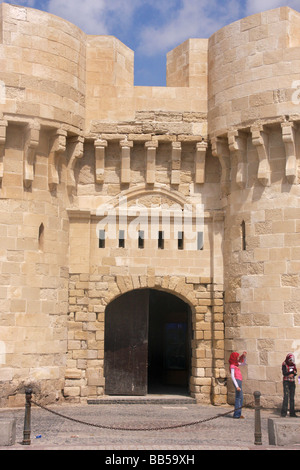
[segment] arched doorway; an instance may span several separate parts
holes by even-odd
[[[109,395],[145,395],[149,393],[180,393],[187,394],[189,386],[191,346],[191,316],[190,307],[183,300],[172,294],[163,291],[152,289],[138,289],[124,294],[113,301],[107,306],[105,314],[105,351],[104,362],[105,384],[105,393]]]

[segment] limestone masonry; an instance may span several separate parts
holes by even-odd
[[[281,364],[291,350],[300,361],[300,13],[286,7],[263,12],[226,26],[207,39],[191,38],[167,54],[167,87],[134,87],[134,53],[113,36],[90,36],[63,19],[38,10],[1,3],[0,14],[0,406],[19,406],[24,404],[24,388],[30,384],[41,403],[64,401],[83,403],[109,394],[126,394],[118,389],[136,369],[149,375],[131,379],[131,394],[135,394],[141,380],[147,394],[157,379],[159,387],[183,386],[199,403],[232,404],[233,390],[229,378],[228,359],[230,352],[248,350],[247,365],[243,370],[245,403],[252,404],[255,389],[261,392],[263,406],[278,406],[282,399]],[[142,292],[149,294],[132,328],[129,318]],[[119,349],[128,359],[126,378],[120,365]],[[132,343],[137,331],[143,339]],[[295,396],[299,407],[299,390]]]

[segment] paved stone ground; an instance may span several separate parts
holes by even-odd
[[[24,418],[24,409],[18,409],[0,410],[0,419],[6,417],[15,417],[17,421],[17,433],[15,446],[0,447],[0,450],[92,450],[147,451],[151,450],[160,451],[167,450],[175,452],[205,450],[259,450],[274,449],[287,450],[291,449],[300,450],[300,445],[287,448],[269,446],[268,441],[267,419],[274,413],[262,410],[261,414],[262,436],[262,446],[254,445],[254,410],[243,408],[244,419],[236,420],[232,418],[232,414],[225,416],[217,416],[229,412],[233,407],[225,406],[219,407],[207,406],[185,403],[149,403],[125,404],[121,401],[115,403],[80,405],[51,405],[49,409],[74,419],[106,427],[107,429],[79,423],[56,415],[33,405],[31,415],[31,446],[22,446]],[[112,428],[150,429],[177,426],[182,424],[190,424],[186,426],[170,429],[127,431]],[[208,418],[216,418],[202,423],[198,422]]]

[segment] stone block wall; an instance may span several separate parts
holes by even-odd
[[[189,304],[191,308],[193,334],[191,348],[192,354],[191,365],[190,388],[191,395],[195,397],[199,403],[210,403],[212,398],[214,404],[225,404],[227,399],[226,372],[224,368],[224,334],[223,311],[223,286],[213,284],[210,278],[191,276],[156,276],[154,268],[149,268],[147,275],[114,275],[108,267],[93,267],[93,274],[71,274],[70,279],[70,309],[68,327],[68,354],[64,395],[68,401],[77,403],[102,396],[105,392],[104,361],[104,342],[105,308],[115,298],[131,290],[143,288],[162,290],[169,292],[178,296]]]
[[[5,102],[1,106],[1,113],[5,112],[10,114],[44,118],[57,121],[71,125],[79,129],[83,129],[85,114],[85,83],[86,63],[85,34],[78,28],[65,20],[38,10],[30,9],[4,3],[0,5],[1,17],[1,34],[0,38],[1,52],[0,60],[1,80],[5,85]]]
[[[0,402],[1,406],[24,406],[24,386],[32,384],[35,392],[42,400],[53,402],[60,398],[64,382],[65,357],[67,348],[68,278],[68,219],[64,201],[65,193],[59,186],[56,193],[50,193],[48,183],[48,152],[51,135],[46,131],[40,132],[35,161],[35,177],[28,190],[23,183],[24,147],[23,148],[24,126],[9,125],[7,130],[3,165],[4,169],[0,197],[0,230],[1,234],[0,255],[0,338],[1,350],[0,379],[1,383]]]
[[[286,7],[276,9],[263,12],[241,20],[223,28],[209,38],[209,85],[208,90],[209,112],[209,133],[211,137],[222,134],[232,128],[241,127],[242,123],[249,126],[254,122],[297,113],[295,106],[292,102],[293,84],[299,77],[300,65],[299,58],[300,54],[299,31],[299,13]]]
[[[248,349],[248,366],[245,371],[245,398],[252,403],[254,389],[260,390],[266,405],[277,406],[281,398],[280,366],[287,352],[293,350],[300,361],[299,286],[299,163],[300,141],[299,85],[300,13],[286,7],[268,11],[240,20],[216,32],[209,40],[191,39],[169,53],[167,61],[167,87],[133,87],[133,52],[115,38],[89,36],[64,20],[40,11],[1,3],[0,8],[0,356],[1,406],[22,404],[24,386],[29,383],[45,402],[66,399],[78,402],[105,393],[103,342],[105,308],[113,299],[130,290],[143,288],[164,290],[180,297],[190,306],[193,329],[190,389],[199,402],[225,403],[226,399],[226,362],[231,350]],[[118,205],[119,197],[127,199],[132,207],[139,203],[149,209],[153,204],[204,207],[204,250],[178,252],[169,240],[163,252],[158,252],[153,241],[146,247],[142,258],[133,240],[123,249],[110,240],[101,253],[96,227],[101,218],[97,210],[107,204]],[[228,400],[234,400],[230,385]]]
[[[208,50],[208,39],[197,39],[189,39],[182,44],[178,46],[167,54],[167,87],[177,86],[186,87],[201,87],[207,94],[208,62],[207,58]]]

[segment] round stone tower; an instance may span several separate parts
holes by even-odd
[[[85,36],[78,28],[63,20],[47,13],[3,3],[0,7],[1,88],[0,107],[0,222],[1,237],[0,300],[1,304],[0,357],[1,405],[15,406],[23,402],[25,384],[34,384],[34,392],[53,402],[60,396],[64,383],[67,344],[68,282],[68,219],[66,208],[69,203],[69,191],[74,185],[73,171],[75,158],[82,156],[82,134],[84,119],[85,50],[82,46]]]
[[[209,101],[208,126],[214,155],[219,158],[222,169],[221,186],[225,219],[225,239],[223,248],[225,280],[225,347],[227,355],[233,350],[248,350],[248,363],[245,390],[249,395],[256,389],[261,391],[263,398],[269,405],[279,403],[282,392],[281,377],[281,364],[288,352],[293,351],[300,361],[300,238],[299,227],[300,205],[299,167],[300,143],[300,98],[299,94],[300,54],[300,14],[286,7],[261,13],[238,21],[222,29],[209,39]]]

